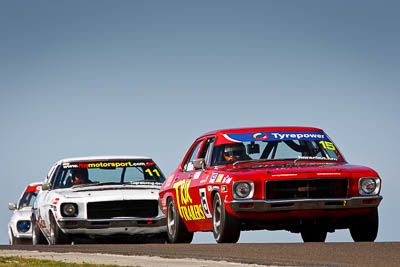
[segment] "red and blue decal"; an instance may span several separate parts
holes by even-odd
[[[37,186],[30,186],[26,189],[25,193],[33,192],[35,191],[39,191],[41,188],[41,186],[39,185]]]
[[[253,138],[259,141],[265,140],[268,139],[269,135],[268,133],[263,133],[257,132],[259,133],[255,133],[253,136]]]
[[[304,140],[309,141],[314,140],[319,141],[323,140],[328,141],[330,140],[324,132],[308,131],[271,131],[267,132],[258,132],[240,133],[222,134],[222,140],[219,140],[218,144],[229,143],[243,142],[258,141],[274,141],[297,140]]]

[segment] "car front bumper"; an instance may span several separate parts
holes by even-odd
[[[17,239],[32,239],[32,233],[30,232],[28,233],[18,233],[14,235],[16,236],[13,236]]]
[[[104,235],[104,236],[116,234],[140,235],[141,234],[155,234],[167,232],[166,219],[165,215],[154,218],[124,218],[102,219],[93,219],[63,218],[59,219],[58,223],[63,232],[70,234],[83,234]]]
[[[235,200],[228,202],[232,211],[237,213],[244,212],[262,212],[283,211],[306,210],[333,210],[348,209],[371,208],[377,207],[382,200],[382,196],[367,196],[363,197],[358,197],[335,199],[310,199],[288,200],[276,200],[272,201],[262,200]]]

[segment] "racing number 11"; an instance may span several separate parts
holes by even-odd
[[[335,148],[333,144],[333,143],[325,141],[321,141],[319,142],[323,147],[324,149],[335,150]]]
[[[146,169],[145,172],[146,172],[151,176],[153,176],[153,174],[151,170],[150,169]],[[160,175],[157,169],[153,169],[153,171],[157,176],[161,176]]]

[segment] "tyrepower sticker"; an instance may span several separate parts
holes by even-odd
[[[175,190],[176,194],[176,198],[178,210],[182,218],[183,218],[188,221],[193,220],[198,220],[205,219],[205,216],[201,204],[195,205],[197,204],[190,204],[193,202],[191,197],[189,191],[191,180],[182,180],[178,182],[177,182],[172,186]]]
[[[324,132],[310,131],[270,131],[268,132],[257,132],[239,133],[223,134],[221,139],[217,141],[216,145],[226,143],[239,142],[262,141],[274,141],[297,140],[319,140],[330,141]]]

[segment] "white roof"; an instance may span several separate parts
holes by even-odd
[[[35,186],[42,185],[43,182],[33,182],[28,185],[29,186]]]
[[[62,159],[57,162],[58,163],[68,162],[87,161],[97,161],[106,160],[104,161],[113,160],[147,160],[151,159],[151,158],[143,156],[125,156],[127,155],[121,156],[114,155],[110,155],[108,156],[99,156],[79,157],[74,157]]]

